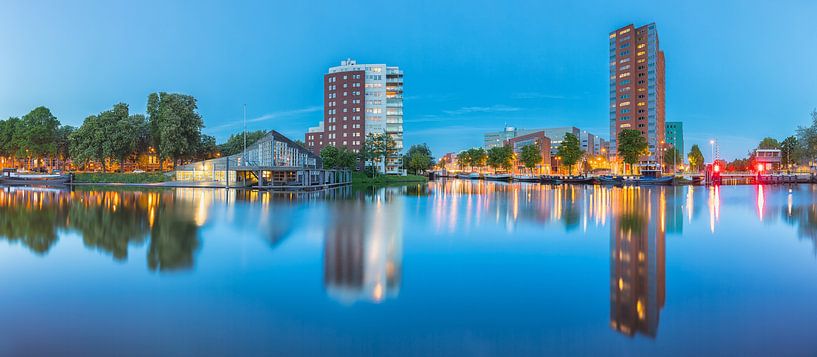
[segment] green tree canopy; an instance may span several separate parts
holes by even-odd
[[[533,144],[529,144],[522,147],[519,155],[519,159],[527,169],[534,169],[538,164],[542,163],[543,159],[538,145]]]
[[[487,164],[495,170],[503,169],[504,170],[510,170],[512,167],[513,156],[514,154],[512,148],[509,146],[503,146],[499,147],[495,147],[491,148],[487,151]]]
[[[229,156],[241,153],[244,149],[244,136],[242,131],[241,133],[232,134],[225,143],[219,145],[218,149],[222,156]],[[247,131],[247,145],[248,147],[267,135],[267,132],[263,130],[259,130],[255,131]]]
[[[487,153],[485,149],[481,148],[472,148],[467,150],[467,155],[469,162],[469,166],[474,167],[481,167],[486,165],[487,157]]]
[[[12,117],[6,120],[0,121],[0,156],[7,157],[15,157],[19,154],[20,148],[20,144],[17,139],[17,133],[20,122],[19,118]]]
[[[624,163],[630,165],[630,169],[632,172],[632,166],[638,161],[641,156],[645,154],[648,149],[648,145],[646,140],[640,131],[631,129],[626,129],[619,132],[617,147],[619,156],[623,159]]]
[[[174,166],[179,159],[194,156],[201,141],[201,130],[204,126],[203,121],[197,110],[197,102],[195,98],[189,95],[162,92],[149,94],[147,110],[154,142],[160,157],[172,159]]]
[[[788,167],[789,165],[798,163],[801,159],[800,157],[801,155],[800,144],[795,136],[789,136],[782,141],[780,145],[783,166]]]
[[[59,120],[52,114],[48,108],[41,106],[36,108],[21,118],[21,122],[17,126],[16,135],[16,139],[18,146],[18,154],[24,156],[36,158],[43,158],[56,156],[57,152],[57,131],[60,125]]]
[[[672,167],[677,164],[683,164],[684,160],[681,152],[677,148],[670,146],[664,151],[663,156],[663,164],[669,167]]]
[[[762,139],[758,145],[757,149],[780,149],[780,144],[777,139],[775,139],[770,137],[766,137]]]
[[[434,164],[434,160],[430,148],[425,144],[412,145],[403,157],[403,164],[405,169],[409,172],[416,174],[420,172],[426,171],[432,168]]]
[[[390,134],[382,133],[379,134],[371,133],[367,135],[362,153],[362,155],[369,167],[373,168],[372,172],[380,172],[380,166],[381,164],[385,165],[386,159],[395,155],[397,151],[396,147],[396,143]]]
[[[704,159],[703,155],[698,145],[694,144],[691,148],[687,156],[689,163],[691,169],[695,171],[701,171],[703,167]]]
[[[578,137],[571,133],[566,133],[561,143],[558,148],[557,155],[560,159],[562,164],[568,167],[568,172],[572,174],[572,168],[582,157],[584,153],[581,149],[580,143]]]

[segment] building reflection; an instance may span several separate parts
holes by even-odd
[[[614,189],[612,193],[610,236],[610,324],[613,329],[631,337],[637,333],[654,338],[657,333],[660,313],[665,301],[665,268],[666,188],[634,188]]]
[[[351,199],[332,202],[328,209],[328,218],[330,222],[326,226],[324,249],[324,282],[327,292],[332,298],[344,303],[353,303],[358,301],[379,302],[398,295],[402,278],[403,204],[404,187],[374,189],[368,192],[356,191]]]

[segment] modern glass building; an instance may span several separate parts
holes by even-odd
[[[259,177],[253,177],[255,181],[269,182],[276,181],[280,182],[295,181],[300,171],[312,169],[317,170],[322,169],[322,163],[319,156],[275,131],[270,131],[265,137],[248,146],[245,152],[225,157],[221,157],[189,164],[178,167],[175,172],[177,181],[202,182],[213,182],[227,185],[249,177],[241,177],[250,173],[261,172]]]
[[[682,157],[685,156],[685,150],[683,134],[683,122],[666,122],[665,128],[666,138],[666,143],[677,149],[679,153],[681,153]]]

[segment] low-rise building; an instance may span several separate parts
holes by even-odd
[[[514,163],[514,172],[529,172],[531,171],[536,174],[549,174],[551,171],[551,139],[546,136],[544,130],[535,132],[515,137],[506,141],[505,145],[507,145],[511,147],[516,155],[516,159]],[[519,158],[522,148],[529,145],[535,145],[539,149],[542,160],[533,170],[529,170]]]
[[[759,171],[775,171],[780,170],[781,166],[782,160],[781,150],[777,149],[755,149],[755,159],[757,163],[757,167],[755,169]]]

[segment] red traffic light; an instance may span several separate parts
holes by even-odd
[[[764,165],[762,164],[757,164],[757,171],[760,172],[764,171]]]
[[[715,173],[719,173],[720,171],[720,166],[718,164],[714,164],[716,165],[713,165],[713,170]]]

